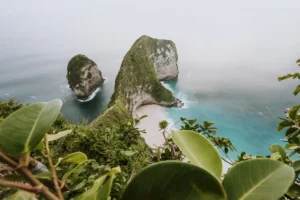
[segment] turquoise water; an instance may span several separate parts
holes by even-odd
[[[180,79],[179,81],[171,81],[163,83],[170,89],[180,98],[185,102],[185,106],[180,109],[172,108],[167,110],[169,116],[173,123],[178,121],[180,117],[185,117],[191,119],[197,119],[199,123],[205,121],[213,121],[218,130],[217,135],[230,138],[238,152],[230,153],[230,157],[234,158],[243,151],[253,155],[269,155],[269,151],[267,147],[275,143],[285,144],[279,140],[284,137],[284,132],[277,132],[277,126],[280,121],[277,117],[285,117],[284,110],[286,108],[299,103],[299,98],[293,96],[291,92],[294,86],[292,82],[281,88],[279,87],[271,91],[266,90],[266,86],[262,86],[263,94],[261,89],[248,90],[238,89],[225,89],[221,92],[216,92],[213,90],[206,92],[183,91],[180,88],[186,84],[184,80]],[[274,83],[277,82],[274,78]]]
[[[76,99],[68,85],[66,78],[66,70],[67,64],[71,56],[68,51],[60,55],[49,52],[44,52],[44,54],[31,54],[25,53],[21,56],[16,55],[9,57],[0,56],[0,72],[1,76],[0,81],[0,101],[4,101],[13,98],[23,103],[31,103],[45,101],[58,98],[63,100],[62,112],[67,119],[74,123],[80,123],[87,120],[89,122],[98,116],[108,103],[113,92],[114,82],[114,78],[117,72],[117,69],[114,70],[114,59],[109,59],[110,55],[104,54],[99,57],[107,57],[107,62],[105,62],[106,69],[101,69],[104,75],[107,79],[99,91],[91,101],[85,102],[80,102]],[[90,55],[91,58],[97,62],[99,62],[97,58],[93,59],[94,55]]]

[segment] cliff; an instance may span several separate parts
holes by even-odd
[[[95,90],[103,84],[104,80],[101,72],[97,67],[96,63],[94,61],[83,55],[80,54],[75,56],[69,61],[67,69],[67,76],[68,82],[76,97],[83,100],[87,99]]]
[[[170,40],[157,39],[146,36],[142,36],[147,44],[146,47],[147,47],[146,51],[148,56],[152,60],[156,74],[159,80],[162,81],[168,80],[177,79],[179,73],[178,66],[178,55],[176,47],[174,43]]]
[[[177,107],[181,106],[181,101],[174,97],[172,93],[161,84],[156,73],[155,66],[155,61],[154,56],[150,53],[155,49],[169,48],[167,44],[163,42],[160,43],[156,41],[165,41],[161,40],[153,39],[147,36],[142,36],[135,42],[129,51],[128,51],[123,60],[118,74],[115,81],[115,89],[109,104],[102,114],[92,122],[92,125],[96,126],[105,124],[106,125],[110,123],[122,123],[132,119],[132,114],[139,106],[147,104],[156,104],[169,107]],[[155,57],[161,56],[159,55]]]

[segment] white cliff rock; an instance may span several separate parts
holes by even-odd
[[[147,48],[149,56],[152,59],[155,71],[157,76],[160,81],[168,80],[177,79],[179,73],[178,66],[178,57],[177,50],[175,44],[170,40],[156,39],[146,36],[142,36],[144,37],[148,37],[149,43],[147,44],[149,44]]]

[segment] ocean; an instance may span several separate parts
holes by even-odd
[[[25,2],[12,0],[0,2],[0,102],[13,98],[22,103],[33,103],[57,98],[62,99],[64,103],[62,110],[64,117],[74,123],[90,122],[100,114],[108,103],[113,92],[115,79],[121,64],[123,57],[136,39],[144,34],[154,37],[174,40],[177,47],[179,56],[179,77],[177,81],[163,82],[164,85],[172,90],[174,94],[184,102],[185,107],[166,109],[169,121],[176,122],[181,117],[215,122],[218,129],[218,135],[230,138],[239,152],[244,151],[253,155],[265,155],[269,153],[267,147],[274,143],[279,143],[284,134],[277,132],[278,117],[285,117],[283,110],[299,103],[299,97],[293,97],[292,92],[297,84],[297,80],[290,80],[279,83],[276,77],[299,70],[294,63],[300,56],[299,2],[295,0],[288,3],[280,1],[269,1],[269,3],[256,0],[250,2],[230,1],[218,1],[218,7],[215,3],[206,1],[176,2],[152,1],[146,5],[139,1],[113,2],[92,1],[88,3],[80,1],[56,1],[42,2],[31,0]],[[96,62],[106,80],[104,84],[91,101],[81,102],[76,99],[67,84],[66,73],[68,61],[78,53],[84,54]]]
[[[203,121],[213,121],[218,129],[218,135],[230,138],[236,147],[239,153],[243,151],[253,155],[266,155],[269,153],[267,147],[275,143],[280,143],[280,139],[284,136],[283,132],[278,133],[276,129],[280,120],[276,117],[284,117],[284,109],[297,104],[299,98],[292,95],[292,91],[296,85],[296,81],[290,81],[279,83],[276,77],[271,77],[265,78],[269,81],[261,81],[257,78],[250,77],[254,83],[249,85],[243,84],[239,82],[239,78],[235,81],[226,81],[226,78],[218,78],[208,72],[204,74],[198,72],[203,69],[200,64],[196,67],[194,63],[179,63],[180,74],[178,80],[174,81],[163,82],[164,86],[171,90],[175,96],[184,102],[184,108],[167,108],[168,120],[172,123],[177,122],[181,116],[191,119],[198,119],[199,123]],[[114,60],[113,55],[110,60],[106,55],[107,63],[106,67],[101,68],[106,80],[104,84],[91,100],[84,102],[80,102],[73,94],[67,83],[66,76],[66,67],[70,57],[61,55],[25,55],[12,58],[1,58],[0,65],[5,67],[0,68],[1,79],[0,80],[0,100],[3,101],[13,98],[23,103],[31,103],[50,100],[57,98],[62,99],[64,103],[62,110],[63,115],[73,123],[77,123],[90,122],[100,114],[108,103],[113,92],[114,86],[114,80],[120,63],[111,62]],[[98,63],[96,56],[89,56]],[[249,82],[247,78],[243,77],[243,82]],[[262,85],[256,84],[257,80]],[[46,67],[47,72],[43,71]],[[237,152],[232,154],[236,156]],[[238,76],[238,73],[233,76]],[[230,76],[227,77],[232,80]]]

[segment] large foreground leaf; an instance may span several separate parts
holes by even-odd
[[[19,156],[25,153],[29,153],[31,151],[35,149],[51,126],[53,122],[56,118],[61,108],[62,104],[62,100],[53,100],[48,102],[32,104],[22,108],[16,111],[7,117],[0,125],[0,148],[6,153],[15,156]]]
[[[219,181],[215,177],[205,170],[194,165],[186,163],[173,161],[168,161],[166,162],[160,162],[152,165],[142,170],[139,174],[134,177],[125,190],[122,200],[131,200],[135,199],[144,200],[196,200],[202,199],[209,200],[226,200],[226,195]]]
[[[230,169],[229,170],[224,179],[223,184],[229,200],[234,200],[273,200],[277,200],[286,193],[291,185],[293,184],[295,175],[293,168],[281,162],[269,159],[256,159],[242,162],[237,164]]]
[[[121,170],[120,167],[115,167],[110,170],[110,172],[102,176],[96,180],[94,182],[93,186],[88,190],[79,196],[74,199],[78,200],[109,200],[110,198],[110,193],[112,185],[113,179],[115,178],[115,174],[116,174],[122,171]]]
[[[222,174],[222,163],[221,158],[218,152],[211,142],[206,138],[200,134],[196,132],[192,131],[182,130],[180,131],[172,131],[172,137],[174,141],[176,144],[184,154],[190,161],[191,163],[196,165],[206,170],[218,178],[221,178]]]

